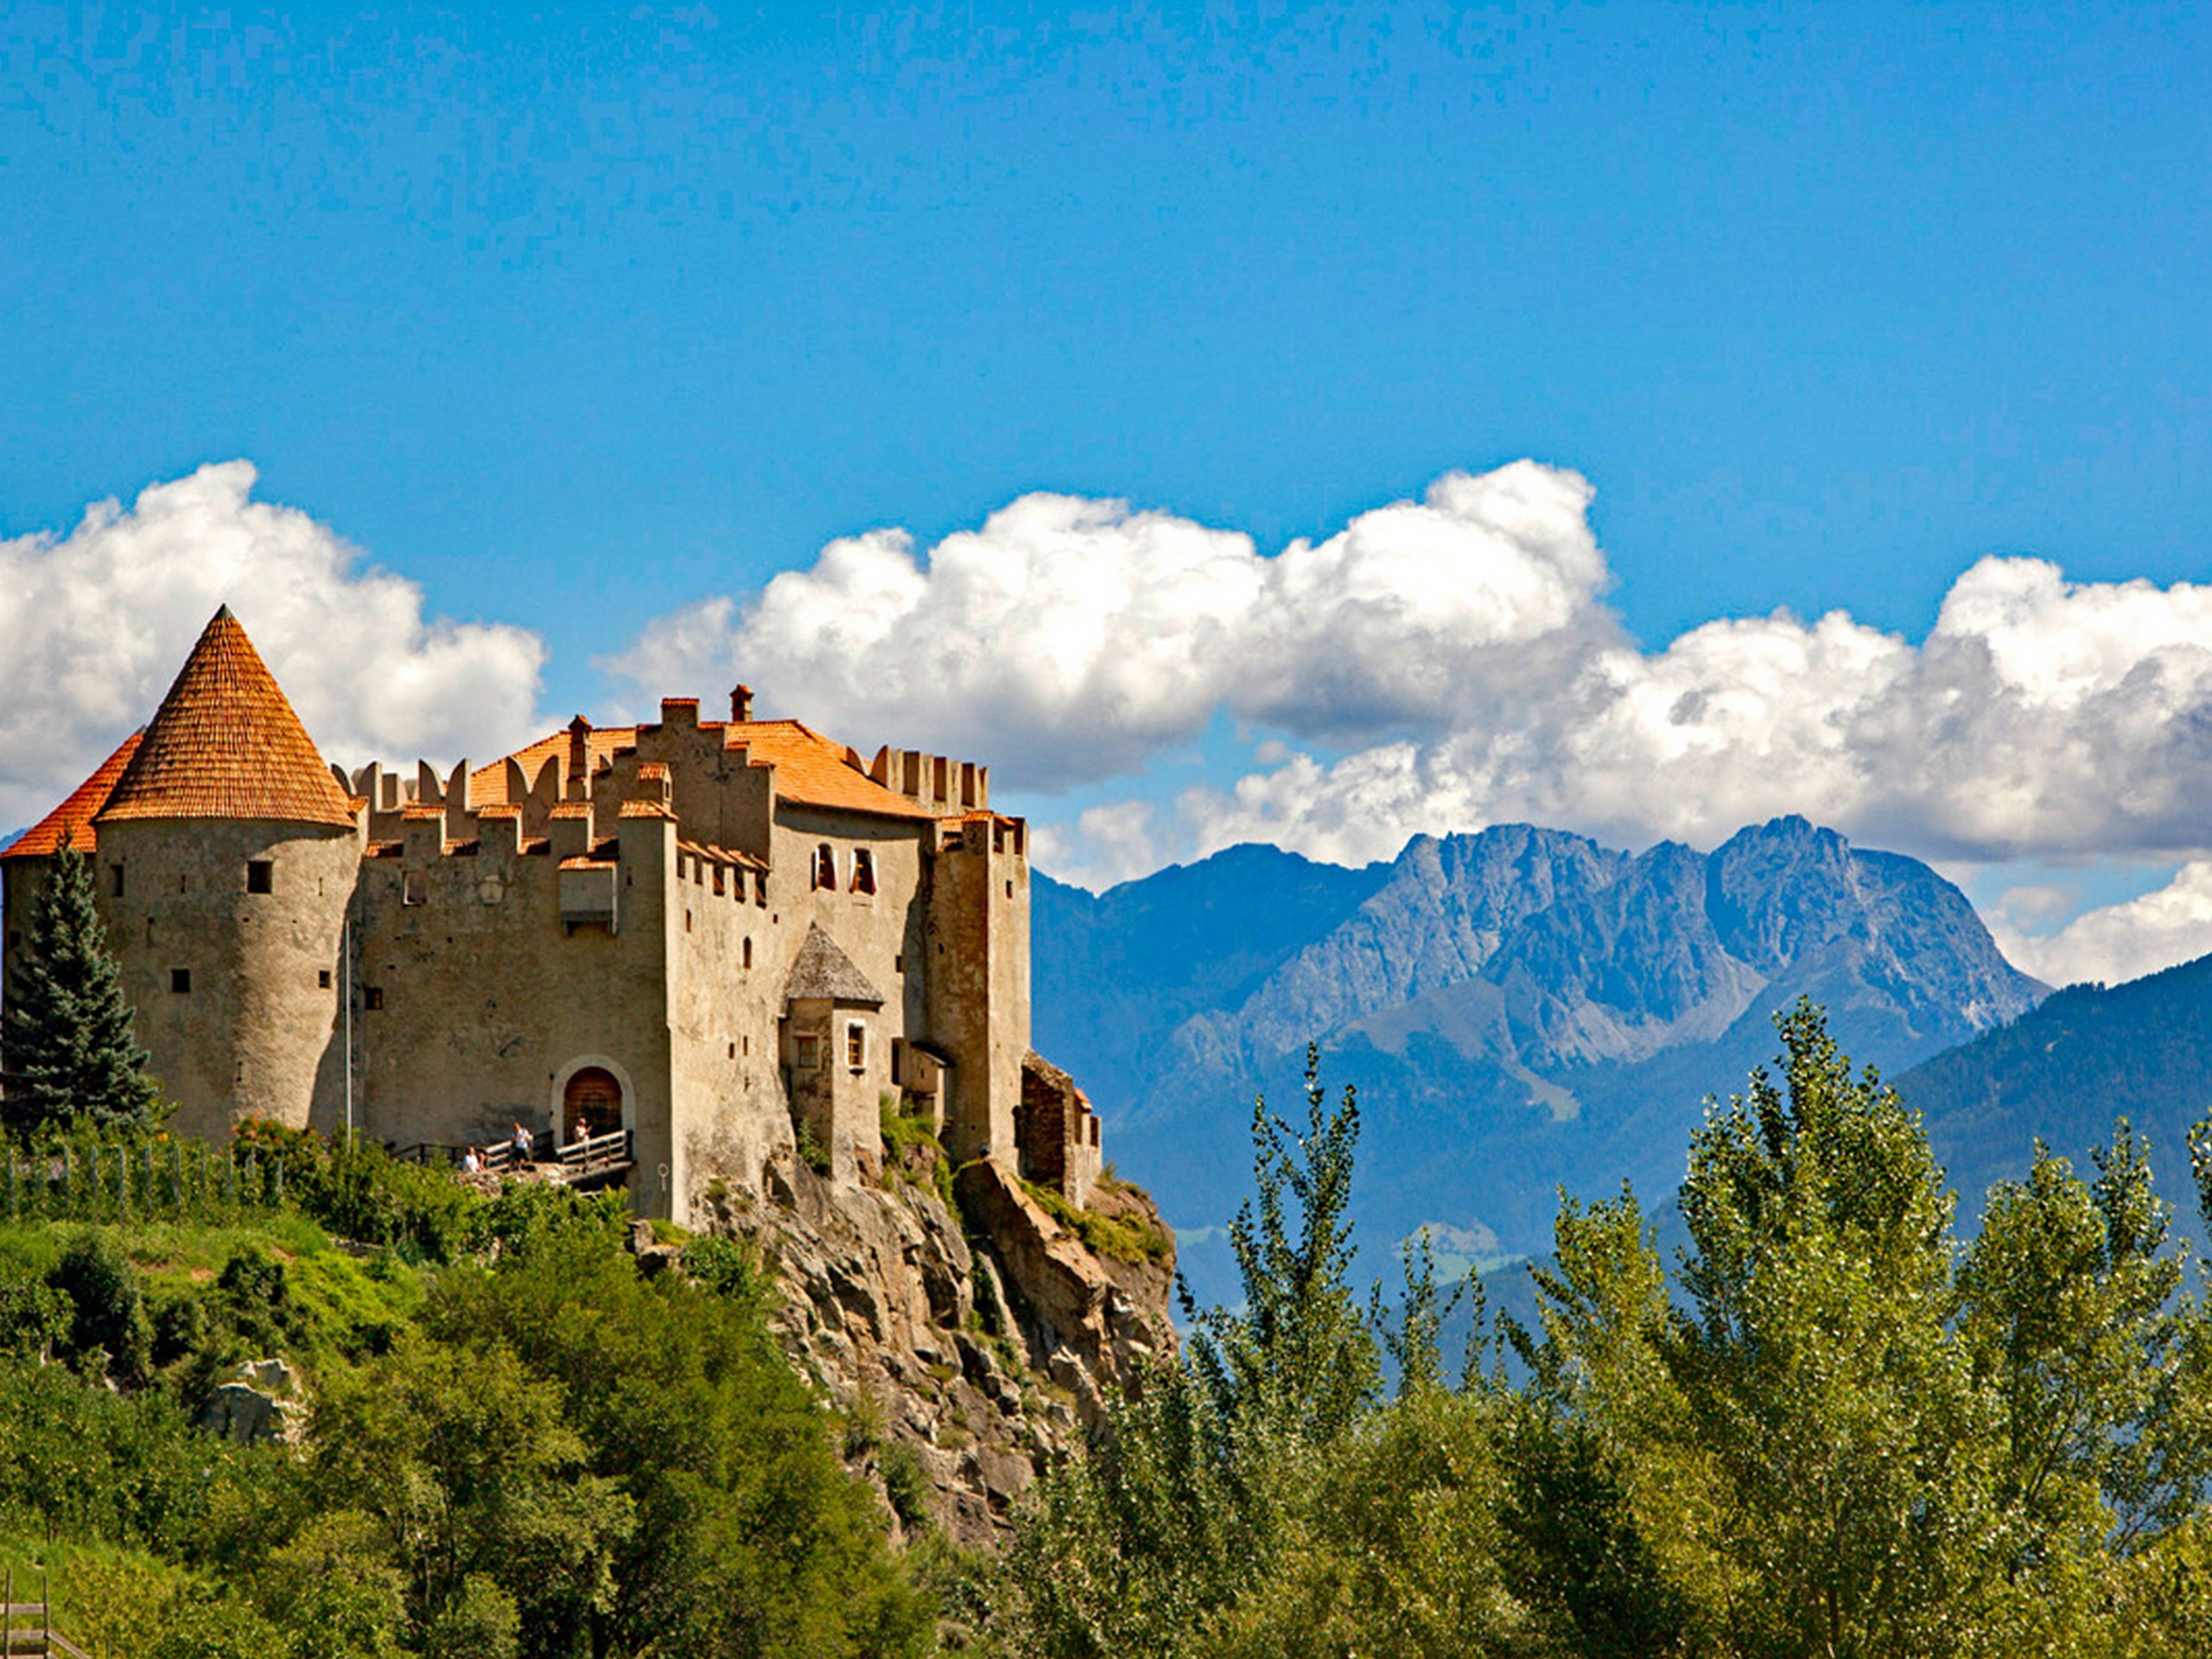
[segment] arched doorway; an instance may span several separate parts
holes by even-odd
[[[612,1073],[599,1066],[584,1066],[569,1077],[563,1091],[561,1116],[561,1141],[564,1146],[590,1135],[603,1135],[623,1127],[623,1096],[620,1084]]]

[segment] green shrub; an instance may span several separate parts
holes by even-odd
[[[137,1270],[112,1238],[103,1230],[89,1229],[73,1235],[48,1277],[48,1284],[70,1303],[70,1323],[59,1350],[63,1357],[129,1382],[142,1379],[149,1370],[153,1331]]]
[[[1111,1217],[1070,1205],[1062,1195],[1052,1188],[1024,1180],[1023,1188],[1055,1221],[1076,1234],[1093,1253],[1138,1266],[1166,1256],[1170,1247],[1166,1236],[1157,1228],[1139,1221]]]

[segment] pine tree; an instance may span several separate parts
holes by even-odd
[[[33,915],[26,950],[10,984],[0,1032],[0,1056],[10,1080],[0,1103],[0,1122],[23,1137],[82,1118],[105,1126],[139,1125],[152,1121],[159,1093],[143,1070],[149,1057],[135,1042],[132,1012],[122,989],[119,966],[106,948],[89,861],[66,840],[55,856]]]

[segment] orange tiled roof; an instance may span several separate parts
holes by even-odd
[[[853,752],[795,720],[736,722],[702,721],[702,728],[721,731],[725,747],[746,747],[755,763],[774,765],[778,798],[797,804],[903,818],[929,818],[935,815],[873,779],[849,759]],[[592,767],[637,746],[637,727],[612,727],[593,729],[587,739]],[[512,756],[528,777],[535,777],[539,767],[567,752],[570,739],[565,728],[517,751]],[[471,776],[472,804],[504,803],[507,800],[505,760],[475,770]]]
[[[754,855],[738,850],[726,849],[715,844],[679,840],[678,848],[690,855],[713,862],[719,862],[745,869],[766,871],[770,868],[766,862]]]
[[[243,629],[226,605],[207,625],[143,734],[143,740],[97,817],[100,822],[170,818],[262,819],[352,828],[355,821],[348,800]]]
[[[74,792],[16,841],[0,858],[48,856],[58,851],[66,835],[77,852],[89,855],[95,850],[97,838],[93,821],[137,749],[143,735],[143,730],[129,736]]]

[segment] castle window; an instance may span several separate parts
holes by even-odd
[[[693,927],[692,912],[688,908],[684,912],[684,931],[688,933],[691,931]]]
[[[253,860],[246,864],[246,891],[251,894],[270,894],[273,889],[273,863],[266,860]]]
[[[1009,899],[1014,897],[1014,884],[1011,878],[1005,882],[1005,896]]]
[[[893,969],[895,973],[903,974],[905,970],[905,959],[902,952],[894,956],[894,961]]]
[[[318,988],[327,990],[333,987],[333,975],[332,970],[326,969],[318,970],[317,978]]]
[[[810,1034],[803,1034],[795,1039],[795,1065],[798,1071],[811,1071],[820,1068],[820,1037]]]
[[[768,902],[766,874],[765,871],[757,871],[754,875],[754,901],[757,906],[766,907]]]
[[[124,894],[124,866],[118,861],[109,866],[111,896],[120,898]]]
[[[407,906],[420,906],[427,901],[427,871],[419,869],[411,869],[403,872],[402,902]]]
[[[865,848],[855,850],[853,855],[853,868],[852,888],[855,893],[872,894],[876,892],[876,886],[872,852]]]
[[[150,946],[155,941],[155,918],[149,915],[146,919],[146,944]]]
[[[713,870],[712,890],[716,896],[722,896],[726,891],[726,874],[722,867],[717,864]]]
[[[742,941],[741,954],[741,963],[743,968],[749,970],[753,965],[753,941],[748,938]]]
[[[172,995],[188,995],[191,988],[190,969],[183,968],[174,968],[170,975],[170,985]]]
[[[733,1060],[737,1057],[736,1045],[734,1041],[728,1045],[728,1058]]]
[[[814,886],[817,888],[835,890],[837,886],[836,854],[829,843],[823,843],[818,846],[814,862]]]
[[[893,1038],[891,1044],[890,1065],[891,1081],[894,1088],[902,1087],[905,1081],[904,1044],[902,1039]]]
[[[867,1055],[867,1027],[862,1022],[849,1022],[846,1030],[846,1065],[852,1070],[857,1071],[865,1068]]]
[[[363,996],[364,1007],[366,1011],[381,1011],[385,1006],[385,995],[383,988],[375,986],[364,987]]]

